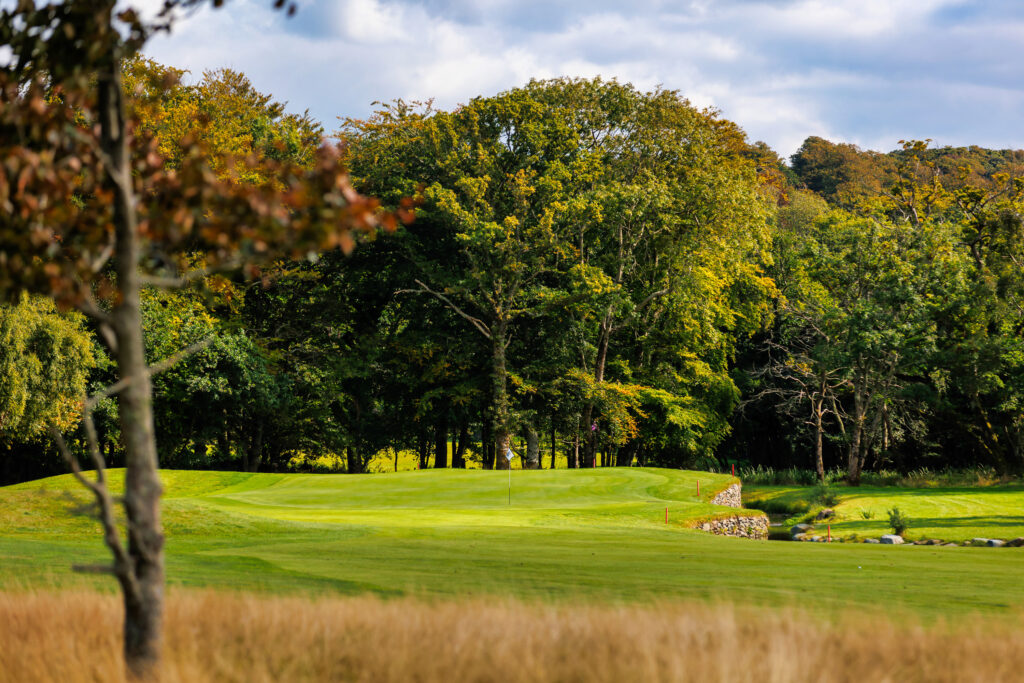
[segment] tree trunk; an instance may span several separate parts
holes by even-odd
[[[108,184],[113,193],[113,217],[116,245],[114,261],[120,300],[111,312],[111,322],[117,341],[116,359],[119,376],[129,382],[117,395],[119,416],[126,457],[124,504],[127,521],[128,553],[131,563],[126,575],[119,576],[124,599],[124,653],[129,673],[140,678],[151,677],[155,672],[161,655],[164,578],[163,550],[164,542],[160,517],[161,487],[151,403],[151,384],[144,353],[143,330],[140,307],[138,263],[140,250],[125,125],[119,62],[117,55],[111,55],[109,72],[98,74],[98,110],[101,132],[101,145],[110,165]]]
[[[556,470],[556,428],[554,415],[552,413],[551,424],[551,470]]]
[[[612,310],[610,308],[601,323],[598,339],[597,355],[594,370],[594,376],[595,384],[599,385],[603,382],[610,342]],[[597,456],[598,442],[597,430],[593,429],[594,411],[595,407],[593,402],[589,402],[585,405],[583,424],[586,436],[583,467],[593,467]]]
[[[256,432],[252,439],[250,446],[246,453],[246,471],[254,473],[258,471],[261,463],[263,446],[263,436],[264,426],[262,420],[256,428]]]
[[[860,482],[861,469],[862,465],[861,449],[866,413],[865,401],[859,389],[854,391],[854,421],[851,440],[848,451],[848,470],[847,481],[852,486],[858,486]]]
[[[481,433],[482,468],[488,470],[494,469],[493,434],[493,426],[489,415],[484,411]]]
[[[493,408],[495,453],[494,464],[495,469],[506,469],[510,467],[510,462],[506,456],[510,441],[510,425],[507,386],[506,350],[507,322],[501,320],[495,326],[492,332],[493,374],[492,393]]]
[[[464,418],[461,423],[460,430],[458,436],[457,445],[453,452],[452,468],[465,469],[465,451],[468,444],[469,435],[468,434],[468,422]]]
[[[579,454],[580,440],[580,425],[578,419],[573,438],[573,452],[572,456],[569,460],[568,465],[569,468],[579,468],[580,466]]]
[[[365,468],[364,464],[361,459],[358,446],[353,445],[349,445],[346,449],[347,470],[349,474],[355,474],[362,473]]]
[[[448,464],[448,436],[447,417],[442,414],[435,425],[435,453],[434,468],[447,468]]]
[[[821,395],[819,396],[813,404],[813,408],[815,416],[816,441],[815,446],[815,463],[819,481],[824,485],[825,479],[825,474],[823,462],[823,427],[824,387]]]
[[[616,466],[623,467],[631,467],[639,442],[631,441],[625,445],[619,448],[616,453]]]
[[[527,446],[524,464],[524,469],[540,469],[540,438],[538,433],[532,425],[528,425],[526,432],[526,438]]]
[[[425,469],[428,467],[429,459],[429,442],[427,436],[426,429],[421,425],[418,432],[417,451],[419,469]]]

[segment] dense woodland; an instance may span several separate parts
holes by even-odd
[[[147,360],[155,364],[197,343],[205,345],[152,378],[161,466],[170,468],[365,471],[375,456],[412,449],[423,467],[502,467],[510,444],[526,467],[640,465],[719,469],[731,464],[842,470],[856,484],[863,469],[953,468],[982,465],[1010,474],[1024,470],[1024,151],[937,147],[914,141],[882,154],[810,136],[788,161],[713,111],[696,109],[674,90],[640,91],[612,80],[542,80],[444,112],[426,103],[393,101],[363,121],[340,117],[335,130],[287,110],[236,72],[220,69],[184,86],[179,70],[137,59],[127,67],[124,82],[139,134],[151,136],[165,168],[182,168],[197,141],[213,156],[218,180],[238,184],[275,182],[273,164],[253,163],[252,158],[310,166],[324,133],[345,139],[354,188],[392,208],[414,198],[414,219],[355,241],[348,232],[334,250],[265,265],[254,282],[211,267],[189,287],[146,289],[142,300]],[[74,428],[83,392],[114,382],[112,362],[86,317],[60,311],[47,300],[25,296],[0,311],[0,484],[61,472],[64,468],[45,427]],[[115,402],[106,398],[95,411],[98,438],[109,465],[123,464]]]

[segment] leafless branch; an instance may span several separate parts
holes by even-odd
[[[193,344],[181,350],[169,357],[147,368],[147,374],[151,377],[167,370],[188,357],[208,346],[212,343],[214,337],[208,337],[198,342]],[[99,391],[88,398],[85,403],[85,413],[89,412],[101,401],[124,390],[132,381],[132,377],[125,377]]]
[[[76,479],[93,494],[99,507],[99,517],[103,530],[105,543],[114,556],[114,565],[109,569],[117,577],[126,591],[137,594],[138,590],[137,583],[131,568],[131,561],[121,540],[114,513],[114,502],[106,483],[105,464],[98,447],[94,425],[90,411],[85,411],[83,418],[86,426],[89,449],[96,471],[96,481],[89,480],[83,473],[77,458],[69,449],[59,429],[51,427],[50,432],[65,461],[69,464]]]
[[[434,296],[446,304],[449,308],[469,322],[488,339],[492,338],[490,328],[480,319],[470,315],[465,312],[445,295],[433,290],[420,280],[416,279],[415,282],[419,285],[420,289],[404,290],[399,290],[395,293],[427,293]]]

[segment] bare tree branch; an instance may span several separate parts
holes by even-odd
[[[184,359],[205,348],[211,344],[215,337],[210,336],[183,349],[169,357],[147,368],[147,374],[151,377],[169,369]],[[102,400],[118,393],[130,385],[132,377],[125,377],[106,387],[88,398],[85,403],[85,409],[87,413],[93,409]]]
[[[132,595],[137,595],[138,587],[134,574],[131,569],[131,561],[123,545],[114,514],[114,503],[106,483],[105,464],[96,441],[95,427],[90,413],[86,411],[83,416],[86,426],[90,452],[96,469],[97,481],[91,481],[83,474],[78,460],[68,447],[59,429],[51,427],[50,432],[58,448],[77,480],[93,493],[99,507],[99,517],[104,533],[104,541],[114,557],[114,565],[109,569],[118,579],[125,591]]]
[[[449,308],[468,321],[488,339],[492,338],[490,328],[480,319],[469,315],[442,293],[437,292],[433,290],[420,280],[416,279],[415,282],[422,288],[418,290],[399,290],[395,293],[428,293],[434,296],[446,304]]]

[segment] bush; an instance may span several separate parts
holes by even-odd
[[[860,510],[860,516],[865,520],[869,520],[874,519],[875,515],[874,511],[868,509]]]
[[[839,494],[826,485],[820,485],[813,488],[809,499],[813,502],[820,504],[826,507],[834,507],[839,501]]]
[[[910,520],[900,511],[898,507],[893,507],[888,513],[889,525],[895,535],[903,536],[910,524]]]

